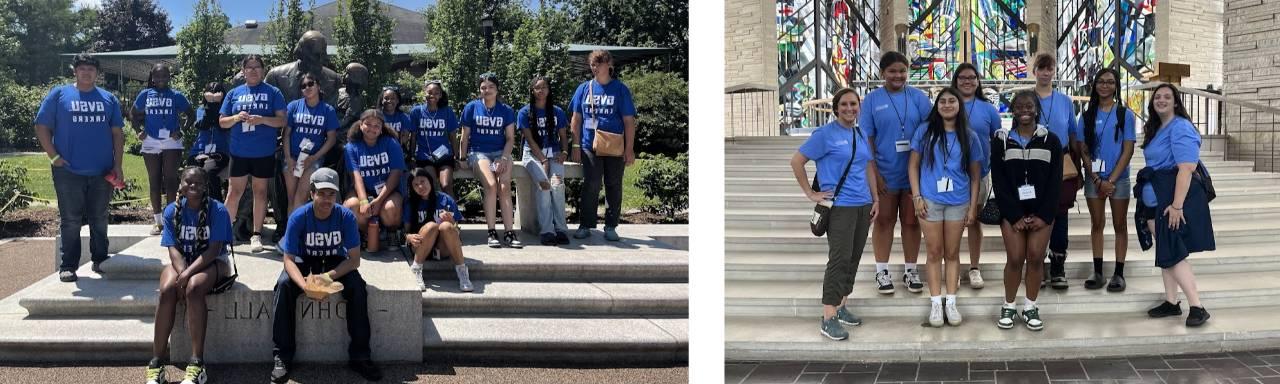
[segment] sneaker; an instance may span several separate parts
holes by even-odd
[[[1210,317],[1210,314],[1201,306],[1191,306],[1189,309],[1189,314],[1186,320],[1186,326],[1191,327],[1197,327],[1204,324]]]
[[[208,377],[201,361],[194,361],[187,364],[185,376],[181,384],[204,384],[208,381]]]
[[[825,319],[821,321],[820,328],[820,333],[833,340],[844,340],[848,338],[849,334],[840,324],[840,322],[835,318],[830,319]]]
[[[96,273],[101,275],[106,273],[104,271],[101,267],[101,264],[106,260],[102,261],[94,262],[91,263],[91,270]]]
[[[570,244],[570,240],[568,235],[562,231],[555,231],[555,239],[558,245],[566,245]]]
[[[162,235],[163,228],[161,224],[153,224],[150,234],[152,236]]]
[[[846,325],[853,326],[857,326],[861,324],[862,320],[855,315],[846,308],[848,307],[843,305],[838,308],[834,318],[838,320],[841,324]]]
[[[590,231],[590,229],[586,228],[579,228],[575,233],[572,238],[579,239],[586,239],[590,237],[591,236]]]
[[[924,286],[919,276],[918,272],[914,269],[910,269],[905,271],[903,279],[904,283],[907,287],[908,291],[912,293],[918,293],[922,292]]]
[[[1021,319],[1026,324],[1027,329],[1034,331],[1039,331],[1043,329],[1044,325],[1038,314],[1038,307],[1034,307],[1029,309],[1023,309]]]
[[[541,246],[554,246],[558,244],[554,233],[544,233],[539,236]]]
[[[274,383],[283,383],[287,381],[289,377],[289,363],[278,356],[273,356],[274,365],[271,374],[271,381]]]
[[[160,364],[158,360],[153,359],[145,368],[146,384],[167,384],[168,382],[165,376],[165,369],[164,364]]]
[[[1067,289],[1069,286],[1068,281],[1065,275],[1065,263],[1066,253],[1061,253],[1050,257],[1051,261],[1049,269],[1051,279],[1049,284],[1053,288],[1058,290]]]
[[[457,275],[459,283],[459,287],[462,292],[473,292],[474,290],[473,285],[469,277],[469,268],[465,265],[455,265],[455,271]]]
[[[488,232],[488,239],[487,243],[489,247],[494,248],[501,248],[502,244],[498,237],[496,230],[490,229]]]
[[[1159,306],[1151,309],[1147,312],[1148,316],[1154,318],[1159,318],[1171,316],[1178,316],[1182,314],[1180,307],[1180,301],[1177,303],[1171,303],[1167,301],[1163,301]]]
[[[893,285],[891,276],[888,271],[881,271],[876,273],[876,279],[878,286],[878,292],[882,294],[893,294],[895,290]]]
[[[262,238],[261,234],[254,234],[250,239],[251,252],[258,253],[263,251]]]
[[[1084,287],[1087,289],[1094,290],[1104,288],[1106,280],[1105,282],[1103,275],[1100,273],[1095,271],[1085,282]]]
[[[968,275],[971,288],[975,289],[979,289],[983,288],[985,284],[981,274],[980,269],[976,268],[970,268]]]
[[[929,314],[928,319],[930,326],[935,327],[940,327],[944,324],[943,311],[943,304],[940,302],[931,302],[931,309]]]
[[[69,270],[59,272],[59,277],[60,281],[65,282],[74,282],[78,280],[77,274],[73,271]]]
[[[519,240],[518,236],[515,232],[511,231],[506,231],[504,235],[503,242],[506,246],[519,249],[524,247],[523,243]]]
[[[952,326],[957,326],[961,324],[962,320],[962,316],[958,310],[956,300],[947,301],[944,299],[945,302],[944,307],[946,323]]]
[[[353,360],[349,362],[349,367],[367,381],[378,381],[382,379],[382,374],[380,370],[372,361],[365,359]]]
[[[606,227],[604,231],[604,237],[607,241],[611,241],[616,242],[622,240],[616,231],[616,228]]]
[[[423,278],[423,265],[411,266],[411,271],[415,278],[417,284],[420,291],[425,291],[427,287]]]
[[[1125,278],[1121,275],[1113,275],[1107,287],[1108,292],[1123,292],[1126,288],[1126,283]]]
[[[1010,329],[1014,327],[1017,312],[1016,308],[1004,306],[1001,306],[1001,313],[1000,317],[997,322],[997,326],[1002,329]]]

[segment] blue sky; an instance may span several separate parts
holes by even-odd
[[[260,22],[266,21],[269,15],[271,6],[276,0],[218,0],[223,10],[229,17],[233,25],[241,25],[246,19],[254,19]],[[159,4],[169,15],[173,28],[171,35],[175,34],[182,26],[186,24],[192,12],[193,2],[188,0],[157,0]],[[382,0],[401,7],[416,11],[420,11],[430,4],[434,4],[435,0]],[[101,4],[102,0],[76,0],[77,6],[93,6]],[[316,6],[333,2],[333,0],[316,0]],[[303,6],[307,6],[307,1],[303,0]]]

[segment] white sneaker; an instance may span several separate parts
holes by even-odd
[[[931,310],[929,316],[929,322],[931,326],[936,327],[940,327],[944,324],[943,313],[943,304],[940,302],[931,302]]]
[[[957,305],[956,300],[952,300],[948,301],[944,299],[945,303],[944,307],[945,309],[946,320],[947,324],[954,326],[960,325],[962,321],[962,317],[958,309]]]
[[[984,282],[981,273],[979,269],[970,269],[968,275],[971,288],[976,289],[980,289],[984,287]]]
[[[251,252],[258,253],[263,251],[263,248],[261,235],[253,235],[250,240]]]
[[[415,266],[411,266],[411,271],[414,275],[419,289],[422,291],[426,291],[426,285],[422,275],[423,271],[422,272],[423,266],[419,264]]]
[[[468,268],[465,264],[463,265],[455,265],[455,271],[457,275],[459,283],[459,287],[462,292],[473,292],[474,290],[472,283],[469,277],[469,272]]]

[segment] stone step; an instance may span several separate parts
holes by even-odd
[[[786,253],[791,252],[822,252],[827,250],[827,239],[813,236],[807,228],[802,230],[782,229],[725,229],[725,253],[741,251],[753,251]],[[1222,244],[1270,243],[1280,234],[1280,221],[1268,222],[1215,222],[1214,227],[1216,242]],[[1069,242],[1068,249],[1089,249],[1091,244],[1088,223],[1078,221],[1069,223],[1068,236]],[[998,229],[983,232],[983,249],[1003,249],[1003,240]],[[1114,244],[1114,233],[1109,225],[1104,231],[1104,244]],[[1130,249],[1138,249],[1137,235],[1132,235],[1132,229],[1129,238]],[[895,230],[893,248],[900,247],[900,232]]]
[[[775,253],[767,252],[727,252],[725,258],[725,278],[731,280],[793,280],[822,281],[828,257],[824,250],[812,252]],[[1269,243],[1252,244],[1220,244],[1217,250],[1195,253],[1189,259],[1198,275],[1223,274],[1280,270],[1280,250]],[[1092,255],[1088,248],[1069,250],[1065,271],[1074,289],[1092,274]],[[987,284],[1000,284],[1006,260],[1006,254],[1002,247],[984,249],[980,257],[979,267]],[[1131,248],[1127,253],[1125,271],[1127,277],[1160,275],[1160,269],[1154,266],[1154,252]],[[874,279],[875,263],[872,251],[869,247],[862,255],[856,274],[856,281],[869,283]],[[889,270],[894,278],[900,280],[905,260],[901,248],[894,248],[888,260]],[[1109,245],[1103,250],[1104,264],[1103,272],[1109,277],[1114,268],[1114,251]],[[962,268],[961,281],[966,282],[970,260],[966,244],[962,243],[960,261]],[[922,251],[917,261],[922,271],[926,258]]]
[[[745,209],[783,209],[798,210],[805,212],[812,210],[814,203],[805,198],[799,187],[793,184],[787,191],[779,192],[761,192],[757,191],[741,192],[726,192],[724,197],[726,210]],[[1219,204],[1236,203],[1267,202],[1280,201],[1280,187],[1264,185],[1260,186],[1226,187],[1215,184],[1218,197],[1210,204],[1215,207]],[[1082,206],[1086,201],[1082,192],[1077,192],[1076,206]]]
[[[675,364],[688,363],[688,320],[671,318],[491,318],[423,317],[423,354],[426,361],[455,360],[494,362],[504,364],[519,363],[584,363]]]
[[[757,317],[731,316],[726,318],[725,331],[726,361],[786,360],[791,361],[854,361],[877,362],[906,361],[1001,361],[1119,357],[1131,355],[1205,353],[1270,348],[1280,344],[1280,322],[1273,321],[1280,312],[1280,306],[1271,305],[1251,308],[1209,308],[1212,318],[1201,328],[1188,328],[1183,325],[1184,317],[1149,319],[1144,312],[1093,314],[1055,314],[1041,312],[1046,327],[1040,332],[1029,331],[1019,322],[1014,329],[1005,330],[995,327],[996,316],[967,317],[960,329],[923,327],[919,316],[865,318],[862,326],[846,327],[851,335],[848,341],[833,341],[818,333],[818,317]]]
[[[808,223],[812,216],[812,212],[797,208],[784,210],[725,209],[726,229],[790,229],[799,230],[808,229]],[[1268,202],[1219,204],[1215,201],[1211,212],[1214,222],[1231,221],[1280,220],[1280,201]],[[1068,222],[1087,222],[1091,217],[1086,207],[1079,210],[1071,209],[1068,214]],[[1131,226],[1132,216],[1137,204],[1130,204],[1128,212],[1124,215],[1126,222]],[[1110,227],[1112,214],[1109,206],[1103,218],[1106,225]],[[1000,230],[994,226],[989,226],[993,230]]]
[[[787,174],[778,174],[777,177],[751,177],[725,178],[725,192],[738,194],[749,193],[794,193],[800,197],[800,188],[793,177],[786,177]],[[1280,185],[1280,173],[1266,173],[1245,172],[1213,175],[1215,189],[1219,190],[1219,195],[1223,194],[1222,190],[1251,187],[1256,188],[1264,186],[1274,188]],[[1078,191],[1077,198],[1082,199],[1083,193]]]
[[[792,316],[816,318],[822,315],[822,299],[823,284],[820,280],[747,281],[729,280],[725,281],[725,314],[731,316]],[[1104,290],[1089,290],[1077,285],[1065,290],[1045,288],[1039,291],[1037,303],[1042,309],[1042,314],[1097,313],[1141,313],[1158,303],[1165,297],[1162,276],[1138,276],[1126,275],[1127,289],[1122,293],[1111,293]],[[1200,275],[1197,281],[1200,297],[1206,308],[1232,308],[1262,306],[1275,304],[1275,296],[1280,293],[1280,271],[1234,273],[1227,276]],[[917,316],[920,321],[926,319],[929,311],[929,288],[927,284],[923,293],[911,293],[899,286],[897,292],[887,295],[878,293],[875,284],[867,281],[855,285],[846,302],[855,314],[874,317]],[[999,306],[1005,301],[1002,281],[991,285],[990,289],[961,289],[957,291],[959,307],[962,315],[983,318],[999,315]],[[1025,287],[1020,286],[1018,297],[1025,296]]]
[[[507,314],[550,316],[616,316],[631,315],[642,316],[655,315],[688,316],[688,284],[680,283],[549,283],[527,282],[497,282],[473,280],[475,291],[469,294],[459,291],[455,280],[428,281],[428,289],[422,295],[422,308],[424,317],[454,314],[490,315]]]

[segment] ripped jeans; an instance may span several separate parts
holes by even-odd
[[[567,224],[565,220],[565,197],[563,177],[565,172],[564,163],[557,162],[555,154],[547,157],[551,160],[545,168],[533,155],[529,148],[525,147],[522,157],[522,161],[529,175],[533,184],[531,189],[534,195],[534,200],[537,207],[537,212],[540,234],[554,233],[558,231],[568,233]],[[550,190],[544,190],[541,185],[544,181],[550,185]]]

